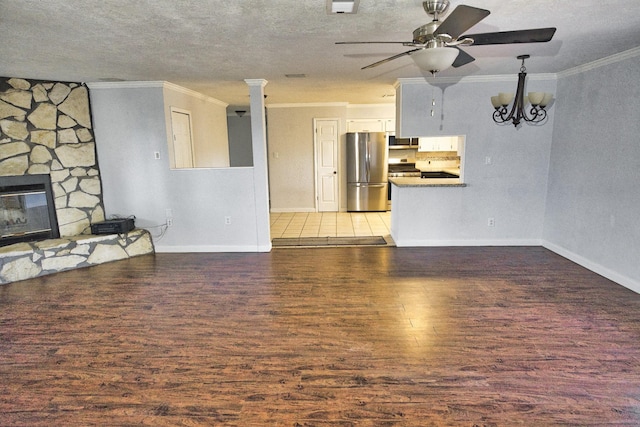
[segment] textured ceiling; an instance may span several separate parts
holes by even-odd
[[[0,0],[0,76],[89,82],[116,80],[139,81],[169,81],[214,97],[235,106],[248,104],[248,89],[243,79],[267,79],[267,103],[331,102],[368,103],[393,102],[393,85],[397,78],[421,77],[422,73],[408,56],[362,72],[361,67],[408,49],[400,45],[335,45],[335,41],[411,41],[413,29],[430,21],[418,0],[361,0],[358,14],[327,15],[324,0],[201,0],[197,1],[175,0]],[[468,47],[464,50],[476,58],[475,62],[456,69],[451,68],[440,73],[444,77],[479,75],[516,74],[521,66],[516,55],[531,54],[526,66],[529,73],[556,73],[640,46],[640,0],[595,1],[521,0],[452,1],[451,10],[460,4],[489,9],[491,14],[468,32],[477,33],[555,26],[558,30],[550,43]],[[306,78],[287,78],[284,74],[306,74]]]

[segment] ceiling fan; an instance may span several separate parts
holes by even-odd
[[[408,42],[363,41],[359,42],[339,42],[335,44],[401,44],[414,49],[389,57],[366,66],[361,69],[372,68],[407,55],[411,56],[420,68],[435,73],[452,66],[457,68],[476,60],[459,46],[549,42],[557,29],[553,27],[523,30],[472,34],[462,34],[490,14],[489,10],[463,5],[457,6],[445,20],[440,21],[440,17],[446,13],[450,4],[450,0],[425,0],[422,4],[427,14],[433,17],[432,21],[413,30],[413,40]]]

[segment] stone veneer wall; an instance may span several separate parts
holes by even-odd
[[[147,230],[136,229],[128,233],[104,235],[83,235],[57,239],[51,239],[34,242],[19,243],[0,248],[0,284],[4,284],[73,269],[95,265],[142,255],[154,253],[154,248],[150,234]]]
[[[51,82],[0,77],[0,176],[18,176],[34,174],[50,174],[61,238],[15,244],[0,248],[0,284],[8,283],[76,268],[89,266],[155,252],[149,231],[137,229],[125,234],[91,236],[90,224],[105,220],[100,178],[90,112],[89,95],[86,85],[78,83]]]
[[[88,90],[85,85],[78,83],[51,82],[13,78],[0,78],[0,176],[18,176],[28,174],[51,174],[56,210],[61,237],[90,233],[90,223],[104,220],[101,184],[91,119]]]

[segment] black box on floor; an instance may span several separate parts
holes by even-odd
[[[134,219],[132,218],[125,218],[121,219],[117,219],[109,220],[102,222],[91,224],[91,230],[92,234],[119,234],[129,232],[135,228]]]

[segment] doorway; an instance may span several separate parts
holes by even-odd
[[[318,212],[337,212],[339,209],[339,194],[338,155],[339,119],[314,119],[314,129],[315,165],[316,175],[315,179],[316,187],[316,207]]]
[[[171,107],[171,120],[174,168],[194,168],[193,144],[192,131],[191,112],[189,111]]]

